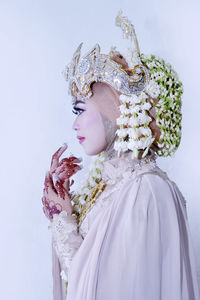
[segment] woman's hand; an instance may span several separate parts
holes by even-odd
[[[73,211],[73,206],[72,208],[70,193],[69,194],[70,187],[73,183],[73,180],[70,182],[69,178],[82,168],[75,163],[81,163],[81,159],[71,156],[68,158],[64,158],[59,162],[60,157],[67,148],[67,144],[65,144],[57,150],[52,157],[50,171],[46,173],[43,192],[42,202],[44,206],[43,210],[46,216],[52,221],[54,214],[58,214],[65,209],[71,215]]]
[[[70,186],[75,182],[73,180],[70,182],[69,178],[73,175],[79,170],[81,169],[81,166],[77,165],[77,163],[79,163],[83,160],[72,155],[68,158],[64,158],[59,162],[60,157],[68,147],[67,144],[65,144],[57,150],[52,157],[50,171],[51,175],[52,173],[53,182],[55,186],[55,188],[59,190],[62,195],[62,188],[64,187],[65,190],[68,191],[70,190]],[[60,188],[61,185],[61,190]]]

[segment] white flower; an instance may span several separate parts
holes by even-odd
[[[128,125],[131,126],[136,126],[140,125],[140,119],[137,117],[132,117],[134,116],[130,117]]]
[[[124,141],[118,142],[120,141],[115,141],[114,145],[114,149],[117,151],[121,150],[122,151],[124,152],[128,150],[127,144],[128,143]]]
[[[126,136],[128,133],[127,128],[120,128],[122,129],[118,129],[116,132],[119,137],[126,137]]]
[[[151,136],[152,134],[151,129],[150,128],[140,127],[139,130],[140,128],[140,133],[143,135],[147,136]]]
[[[149,124],[150,121],[152,120],[151,117],[146,114],[144,110],[142,113],[138,113],[139,124],[142,125],[146,123]]]
[[[133,114],[139,112],[141,110],[141,106],[139,105],[135,105],[137,106],[131,106],[129,109],[130,113]]]
[[[141,102],[141,100],[139,96],[133,94],[130,98],[130,102],[131,101],[130,103],[133,103],[137,104]]]
[[[168,92],[168,90],[166,88],[162,87],[161,91],[161,95],[165,97],[167,96]]]
[[[170,88],[172,86],[173,82],[171,79],[171,77],[167,82],[167,83],[169,86]]]
[[[85,202],[84,197],[80,196],[82,197],[79,197],[79,203],[84,204],[85,204]],[[89,194],[88,193],[88,195],[89,195]]]
[[[147,85],[145,89],[148,94],[153,98],[157,98],[160,93],[160,89],[158,84],[153,80],[150,80],[149,84]]]
[[[144,149],[152,144],[152,143],[154,139],[154,137],[153,139],[150,135],[150,137],[146,138],[145,137],[141,138],[137,141],[136,142],[136,147],[139,149]]]
[[[139,128],[128,128],[128,133],[130,138],[137,139],[139,136]]]
[[[120,100],[124,103],[131,103],[132,99],[132,97],[130,96],[126,96],[128,95],[121,94],[119,98],[120,98]]]
[[[148,102],[147,102],[143,104],[142,103],[141,108],[143,110],[149,110],[151,108],[151,104]]]
[[[129,120],[129,118],[128,117],[120,116],[120,117],[116,119],[117,125],[127,125]]]
[[[136,142],[134,139],[130,139],[127,143],[128,145],[128,149],[133,150],[135,148]]]
[[[154,74],[152,75],[155,79],[156,81],[162,79],[164,79],[165,75],[166,74],[162,71],[158,71],[160,72],[154,72]]]
[[[151,54],[143,54],[144,59],[151,60]]]
[[[138,97],[138,100],[139,98],[141,103],[141,100],[149,98],[148,97],[148,96],[145,92],[141,92]]]
[[[128,114],[129,114],[130,110],[129,112],[129,108],[127,108],[125,104],[121,104],[123,105],[120,105],[120,108],[119,106],[121,113]]]

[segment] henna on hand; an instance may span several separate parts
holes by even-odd
[[[54,203],[54,201],[48,201],[44,195],[42,198],[42,202],[44,206],[43,207],[43,211],[44,213],[47,217],[48,218],[52,220],[53,219],[53,215],[55,214],[59,214],[63,209],[62,210],[62,205],[59,203]]]
[[[73,209],[71,201],[71,196],[69,192],[70,186],[74,183],[74,179],[70,182],[69,178],[82,168],[79,164],[76,164],[81,162],[82,158],[77,158],[72,155],[68,158],[64,158],[59,162],[60,157],[67,148],[67,143],[61,147],[53,154],[51,162],[50,172],[47,172],[45,178],[43,193],[42,201],[43,205],[43,210],[46,216],[52,221],[54,214],[59,214],[62,210],[66,210],[70,214],[72,213]]]

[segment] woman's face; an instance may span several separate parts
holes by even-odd
[[[77,137],[79,141],[83,147],[86,154],[89,155],[96,155],[105,149],[107,145],[104,125],[103,124],[102,117],[97,105],[92,99],[94,96],[89,99],[84,100],[86,101],[76,100],[73,108],[73,112],[78,115],[72,125],[72,127],[75,131],[76,129]]]

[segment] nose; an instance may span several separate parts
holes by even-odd
[[[72,129],[74,130],[78,130],[79,126],[77,120],[77,118],[76,118],[72,125]]]

